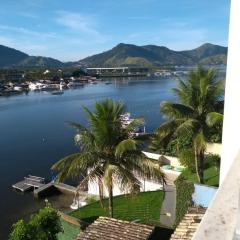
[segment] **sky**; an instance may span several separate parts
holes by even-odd
[[[98,53],[108,50],[120,43],[126,43],[140,45],[145,45],[152,44],[167,47],[174,50],[185,50],[197,47],[204,43],[209,42],[215,44],[227,46],[229,17],[230,0],[6,0],[2,0],[0,11],[0,44],[18,49],[30,55],[45,56],[52,57],[64,61],[74,61]]]

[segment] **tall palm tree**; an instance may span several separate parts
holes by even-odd
[[[160,182],[164,180],[164,176],[160,169],[160,165],[153,160],[149,159],[140,151],[143,143],[143,137],[133,137],[132,134],[133,129],[144,123],[143,119],[136,119],[126,127],[123,127],[121,123],[121,116],[124,112],[123,104],[120,102],[115,103],[111,100],[106,100],[101,102],[96,102],[95,107],[95,112],[91,112],[88,108],[83,108],[87,114],[89,122],[89,128],[86,128],[80,124],[76,123],[71,123],[72,127],[76,128],[77,132],[75,139],[76,143],[80,146],[80,152],[71,155],[64,158],[53,165],[52,169],[58,171],[58,180],[61,181],[70,177],[75,177],[84,176],[78,187],[78,191],[89,182],[93,182],[99,185],[99,196],[102,197],[103,187],[107,189],[109,197],[109,216],[113,217],[113,187],[115,183],[123,190],[130,192],[136,191],[141,185],[139,178],[152,179]]]
[[[223,82],[217,79],[216,71],[212,69],[206,70],[200,66],[198,69],[190,72],[188,78],[185,80],[180,80],[177,88],[172,89],[178,98],[179,102],[178,103],[166,102],[162,102],[160,108],[162,114],[166,117],[167,121],[165,122],[157,129],[155,138],[153,140],[153,147],[165,147],[174,139],[186,138],[191,140],[191,151],[185,151],[190,154],[183,154],[187,157],[194,155],[196,172],[200,183],[203,183],[204,179],[204,158],[206,143],[210,138],[210,132],[211,128],[222,121],[223,117],[220,111],[220,106],[222,106]]]

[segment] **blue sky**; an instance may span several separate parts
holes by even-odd
[[[191,49],[200,45],[206,42],[223,45],[227,46],[230,0],[6,0],[1,2],[0,17],[0,44],[16,48],[31,55],[40,55],[53,57],[64,61],[75,60],[107,50],[122,42],[140,45],[153,44],[166,46],[175,50],[182,50]]]

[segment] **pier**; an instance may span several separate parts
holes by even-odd
[[[24,178],[25,179],[21,181],[16,183],[17,184],[12,185],[13,188],[20,191],[24,193],[28,191],[33,190],[34,197],[38,198],[45,197],[46,197],[55,193],[71,194],[74,195],[77,193],[77,188],[73,186],[63,183],[56,182],[52,181],[47,183],[45,183],[45,179],[40,177],[29,175],[28,176]],[[90,195],[88,193],[83,191],[79,191],[79,195],[86,196]]]
[[[25,192],[33,188],[34,189],[39,188],[43,186],[44,186],[45,179],[40,177],[29,175],[28,176],[24,178],[25,179],[21,181],[16,183],[17,184],[12,185],[13,188],[18,190],[22,192]]]
[[[46,196],[51,192],[55,190],[56,190],[63,193],[67,193],[76,194],[77,188],[63,183],[51,182],[42,186],[37,189],[34,190],[34,197],[39,197]]]

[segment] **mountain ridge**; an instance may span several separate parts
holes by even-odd
[[[138,45],[121,43],[111,49],[85,58],[75,62],[63,62],[50,57],[32,56],[18,50],[6,46],[0,45],[0,68],[9,68],[13,67],[18,68],[51,68],[74,67],[82,66],[93,67],[107,67],[128,66],[132,67],[136,66],[141,67],[148,67],[172,65],[185,65],[208,64],[226,64],[227,47],[206,43],[194,49],[179,51],[172,50],[164,46],[150,45],[136,46]]]
[[[164,46],[150,45],[139,46],[131,44],[125,44],[121,43],[116,46],[110,50],[94,55],[90,56],[79,61],[79,63],[84,65],[97,67],[100,66],[106,67],[125,66],[130,65],[135,66],[139,58],[144,62],[149,62],[152,66],[173,65],[193,65],[200,64],[206,62],[209,64],[226,64],[227,47],[216,45],[210,43],[206,43],[202,45],[197,48],[190,50],[178,51],[172,50]],[[130,64],[126,60],[130,58],[133,60]],[[222,58],[224,54],[225,58]]]

